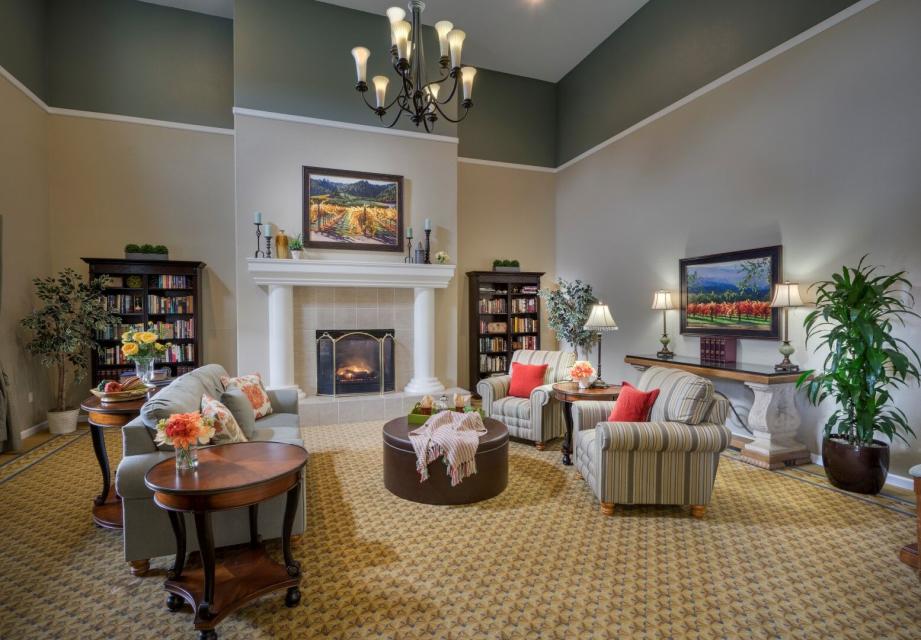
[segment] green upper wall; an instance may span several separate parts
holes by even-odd
[[[47,84],[45,38],[46,8],[45,0],[0,0],[0,65],[9,72],[39,97],[47,102]]]
[[[583,60],[558,83],[556,140],[557,165],[562,164],[849,6],[857,0],[651,0]]]
[[[227,128],[233,128],[233,24],[231,20],[130,0],[48,0],[47,38],[49,103],[56,107],[133,116]]]

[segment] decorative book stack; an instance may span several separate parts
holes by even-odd
[[[700,341],[700,361],[723,364],[736,362],[736,350],[737,342],[736,338],[719,336],[701,336]]]

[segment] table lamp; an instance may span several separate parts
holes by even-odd
[[[795,351],[794,347],[790,344],[788,332],[789,325],[788,314],[789,308],[803,306],[798,283],[785,282],[775,285],[774,295],[770,307],[783,309],[783,320],[782,343],[778,350],[784,356],[781,363],[775,365],[775,371],[792,372],[798,371],[799,367],[790,361],[789,357]]]
[[[662,347],[656,354],[659,359],[670,359],[674,357],[674,353],[669,348],[670,339],[667,333],[667,311],[675,308],[669,290],[659,290],[654,292],[654,298],[651,308],[654,310],[661,310],[663,319],[663,333],[660,339]]]
[[[599,332],[598,343],[598,357],[597,378],[592,385],[593,388],[607,388],[609,385],[601,378],[601,344],[603,332],[617,330],[618,327],[607,305],[600,301],[593,305],[589,317],[583,327],[587,331]]]

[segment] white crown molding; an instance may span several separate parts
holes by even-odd
[[[729,82],[754,69],[877,3],[880,0],[861,0],[854,4],[748,62],[711,82],[690,94],[571,159],[557,167],[557,171],[562,171],[589,157],[620,140]]]
[[[444,143],[459,144],[459,139],[455,137],[394,129],[329,120],[297,115],[251,109],[240,107],[233,107],[234,115],[253,117],[305,124],[344,129],[377,134],[406,137]]]
[[[47,107],[48,114],[64,117],[70,117],[92,119],[124,123],[167,128],[205,133],[225,135],[235,135],[234,129],[230,129],[176,122],[130,116],[76,110],[53,107]]]
[[[472,158],[464,157],[457,157],[459,163],[480,165],[494,167],[529,171],[551,173],[557,173],[558,169],[551,167],[513,163]]]

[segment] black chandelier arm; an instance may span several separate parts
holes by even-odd
[[[443,118],[449,122],[456,124],[460,122],[466,118],[469,112],[470,107],[473,103],[465,100],[463,105],[464,110],[462,115],[455,119],[447,115],[444,110],[442,110],[439,104],[433,103],[436,110]]]

